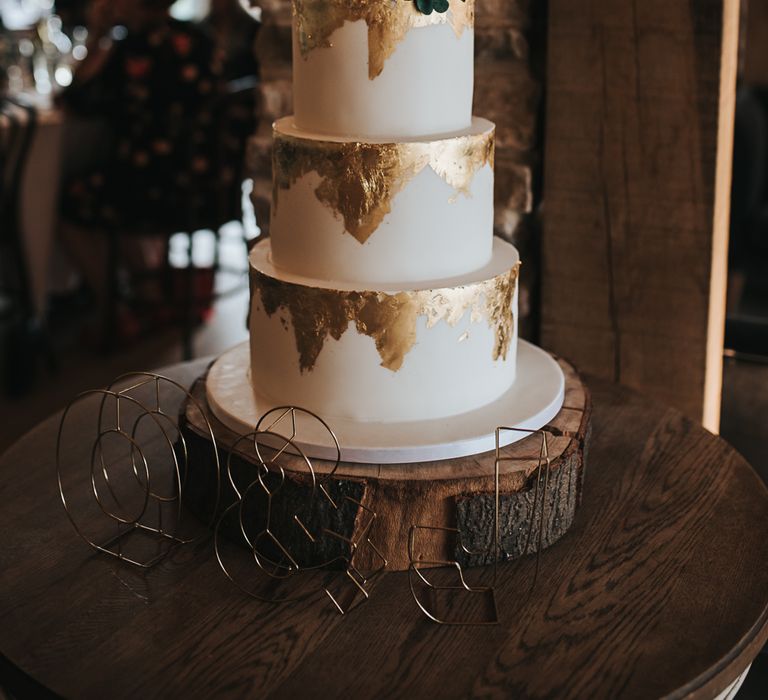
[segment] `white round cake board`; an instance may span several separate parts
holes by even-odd
[[[470,412],[441,419],[395,423],[360,422],[325,416],[321,416],[335,432],[341,447],[341,461],[371,464],[399,464],[450,459],[495,450],[495,433],[498,426],[536,430],[546,425],[559,413],[564,401],[565,378],[561,368],[551,355],[530,343],[519,341],[517,379],[512,388],[494,402]],[[217,359],[210,369],[206,384],[208,405],[218,420],[234,432],[241,434],[252,432],[262,415],[273,406],[258,398],[250,384],[250,351],[248,341],[233,348]],[[323,459],[336,459],[336,454],[328,435],[319,423],[297,412],[297,437],[295,441],[308,457]],[[501,445],[505,446],[527,437],[524,432],[502,431]],[[276,432],[287,434],[287,428]]]

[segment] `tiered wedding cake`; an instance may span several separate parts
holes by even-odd
[[[299,405],[331,419],[384,423],[427,420],[465,413],[493,402],[510,389],[516,379],[518,252],[493,236],[494,124],[472,115],[474,20],[474,0],[294,0],[294,116],[277,121],[274,128],[274,187],[271,238],[258,244],[251,254],[251,380],[260,405]]]

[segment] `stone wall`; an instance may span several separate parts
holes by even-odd
[[[522,337],[536,339],[538,320],[536,313],[539,265],[539,229],[536,213],[538,203],[541,155],[539,125],[543,91],[543,70],[545,50],[544,3],[540,0],[477,0],[475,39],[476,43],[475,92],[474,112],[497,123],[495,233],[519,247],[523,263],[521,273],[520,328]]]
[[[535,337],[537,325],[535,312],[538,283],[538,227],[536,211],[540,156],[539,118],[542,92],[543,40],[543,3],[532,0],[478,0],[476,23],[476,67],[475,112],[497,123],[495,234],[517,244],[524,261],[522,279],[520,315],[522,336]],[[260,0],[263,24],[258,46],[263,73],[261,126],[251,145],[250,160],[255,182],[253,199],[260,225],[267,230],[271,190],[271,124],[274,119],[291,113],[291,21],[290,0]]]

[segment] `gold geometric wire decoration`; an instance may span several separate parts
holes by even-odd
[[[242,591],[256,600],[271,603],[293,602],[324,592],[338,612],[343,615],[353,607],[355,602],[367,600],[370,594],[370,584],[386,567],[387,559],[371,539],[370,533],[377,517],[376,512],[350,496],[334,499],[329,486],[340,464],[341,452],[336,434],[324,420],[313,412],[294,406],[282,406],[269,411],[262,416],[252,432],[239,437],[230,448],[225,471],[236,497],[234,502],[225,509],[216,525],[214,543],[217,560],[226,577]],[[287,469],[309,483],[309,494],[299,510],[293,513],[289,521],[310,548],[325,538],[332,538],[347,546],[349,555],[337,555],[318,563],[303,563],[274,528],[272,518],[275,501],[284,496]],[[319,422],[327,432],[335,453],[330,470],[320,474],[297,442],[297,415]],[[248,575],[247,586],[225,563],[220,541],[221,524],[232,515],[237,517],[239,534],[249,549],[256,567]],[[319,504],[325,505],[326,512],[338,512],[347,504],[368,518],[354,539],[333,529],[328,524],[311,522]],[[245,488],[238,487],[233,471],[233,458],[245,443],[250,443],[257,458],[256,473]],[[248,533],[246,512],[249,499],[254,493],[265,503],[263,524],[255,534]],[[325,572],[323,585],[314,588],[303,586],[306,577],[300,574],[333,568],[339,569],[340,573]],[[364,551],[378,564],[370,571],[361,571],[356,561]],[[341,586],[347,586],[352,594],[351,603],[345,604],[337,589]],[[297,579],[298,589],[284,592],[276,584],[282,584]],[[254,592],[253,573],[263,581],[260,592]],[[286,435],[277,431],[285,423],[290,427]]]
[[[457,560],[426,560],[416,554],[416,536],[418,532],[427,531],[453,535],[459,540],[459,545],[466,554],[482,554],[467,548],[460,542],[460,531],[456,528],[415,524],[409,529],[408,546],[409,565],[408,576],[411,595],[422,613],[431,621],[444,626],[484,626],[498,624],[499,618],[495,592],[496,573],[494,569],[492,586],[474,586],[467,583],[462,565]],[[492,613],[487,620],[475,620],[451,619],[439,615],[435,605],[432,609],[416,589],[419,584],[434,597],[441,593],[462,594],[469,598],[486,597],[490,599]],[[440,569],[454,569],[459,584],[448,585],[435,583],[434,576],[428,577],[424,571],[431,571],[434,575]]]
[[[78,535],[94,550],[144,570],[156,565],[178,546],[192,543],[210,535],[220,495],[220,469],[214,433],[199,403],[186,388],[174,380],[155,373],[140,372],[121,375],[108,388],[84,391],[67,405],[60,420],[56,444],[56,465],[59,494],[66,514]],[[186,441],[178,425],[178,402],[167,398],[168,393],[194,404],[203,417],[214,457],[212,479],[215,496],[210,522],[195,535],[185,534],[188,529],[183,517],[184,489],[188,479],[189,454]],[[65,484],[65,466],[69,452],[65,447],[70,419],[81,409],[88,410],[87,420],[94,418],[91,406],[97,401],[95,436],[90,439],[88,474],[91,496],[98,508],[89,522],[83,522],[88,504]],[[115,533],[105,539],[86,533],[89,525],[105,528],[114,525]],[[127,545],[133,536],[140,534],[149,540],[148,546],[136,548]],[[89,444],[89,439],[79,428],[75,433],[78,445]],[[121,442],[124,449],[116,452],[114,446]],[[162,446],[167,455],[163,460],[159,456]],[[175,407],[168,411],[169,402]]]
[[[536,566],[533,580],[532,589],[537,581],[547,513],[547,496],[550,482],[551,462],[549,455],[549,437],[566,437],[573,439],[574,435],[557,429],[547,428],[536,430],[498,426],[495,432],[494,486],[492,546],[487,550],[472,550],[463,544],[460,529],[420,524],[413,524],[409,530],[407,548],[409,560],[408,578],[411,594],[418,608],[427,619],[440,625],[464,627],[496,625],[500,620],[496,592],[499,573],[499,561],[508,559],[509,555],[503,550],[501,533],[500,480],[501,464],[513,462],[530,462],[531,456],[503,457],[501,450],[501,437],[504,432],[521,432],[532,436],[537,435],[541,437],[535,481],[533,503],[528,521],[524,547],[517,560],[518,564],[530,552],[537,515],[539,510],[538,543],[536,549]],[[492,557],[492,571],[490,585],[471,585],[460,562],[455,559],[425,559],[419,554],[417,546],[417,534],[425,532],[439,533],[455,537],[458,546],[466,555]],[[491,613],[485,619],[473,619],[458,617],[449,617],[438,612],[436,602],[431,607],[426,599],[429,594],[435,602],[439,595],[448,593],[469,600],[488,599]],[[456,582],[448,585],[437,583],[435,579],[441,569],[455,572]],[[556,487],[555,503],[558,503],[563,469]],[[525,467],[521,467],[519,471],[525,471]]]

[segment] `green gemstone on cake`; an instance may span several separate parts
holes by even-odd
[[[434,11],[440,13],[445,13],[449,8],[449,0],[416,0],[417,9],[424,14],[430,14]]]

